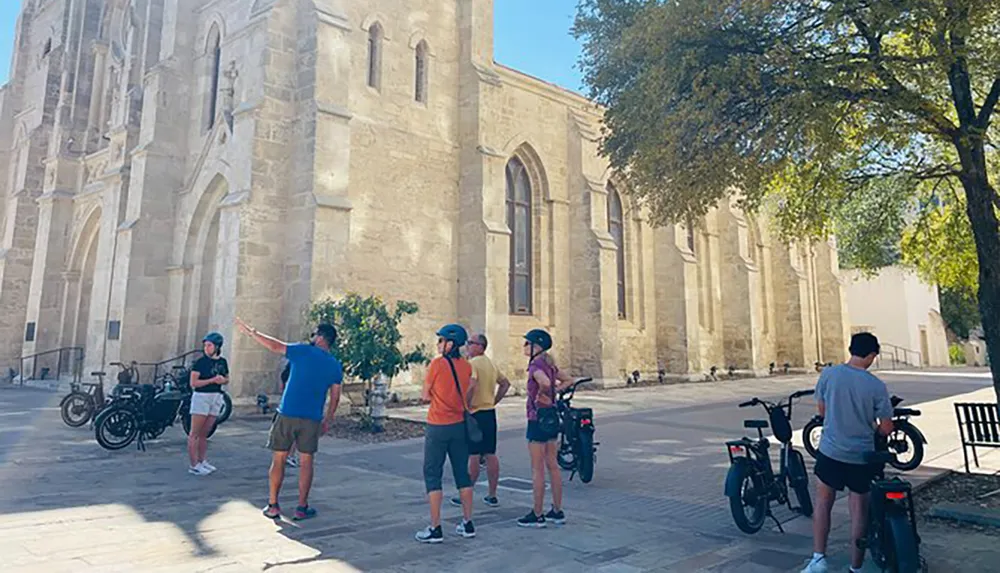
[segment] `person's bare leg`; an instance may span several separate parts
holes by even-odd
[[[206,460],[207,452],[207,444],[208,434],[212,427],[214,427],[216,416],[206,416],[201,426],[198,445],[198,461],[201,462]]]
[[[443,492],[440,490],[429,492],[429,499],[431,522],[431,527],[436,528],[440,526],[441,522],[441,508],[443,497]]]
[[[473,509],[473,487],[467,487],[459,490],[462,507],[463,516],[466,521],[471,521]]]
[[[188,449],[190,465],[192,467],[197,466],[201,460],[200,456],[200,437],[206,416],[196,414],[191,416],[188,438]]]
[[[499,458],[494,454],[490,454],[486,456],[487,468],[487,472],[489,491],[488,495],[491,497],[496,497],[500,470]]]
[[[285,462],[289,452],[281,452],[273,451],[272,462],[269,471],[269,504],[277,504],[280,491],[284,476]]]
[[[314,458],[313,454],[308,454],[300,452],[299,457],[299,506],[304,507],[308,506],[308,498],[311,488],[314,470]]]
[[[558,512],[562,510],[562,491],[561,472],[557,462],[556,454],[558,446],[556,441],[549,441],[545,446],[545,462],[548,469],[552,491],[552,500],[554,509]]]
[[[545,444],[532,442],[529,445],[532,473],[533,499],[533,508],[535,515],[544,515],[543,510],[545,483]]]
[[[815,553],[825,554],[830,530],[831,513],[836,497],[836,490],[831,488],[821,481],[817,479],[816,486],[816,496],[813,517],[814,549]]]
[[[852,567],[856,569],[863,565],[865,552],[862,548],[858,547],[857,540],[864,538],[866,531],[870,494],[858,494],[850,491],[848,500],[851,520],[852,545],[851,558]]]
[[[480,472],[480,467],[478,462],[479,456],[477,455],[469,455],[468,470],[471,481],[473,488],[478,481]]]

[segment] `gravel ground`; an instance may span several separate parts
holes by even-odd
[[[1000,528],[981,526],[928,517],[927,513],[931,507],[938,503],[951,502],[980,506],[1000,510],[1000,475],[969,474],[953,472],[947,476],[931,484],[922,490],[915,496],[918,519],[923,522],[929,521],[938,524],[946,524],[953,528],[972,530],[1000,538]],[[993,492],[998,492],[989,496],[985,495]]]

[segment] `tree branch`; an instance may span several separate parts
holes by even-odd
[[[990,91],[977,117],[976,122],[980,127],[985,129],[989,122],[991,115],[1000,99],[1000,77],[997,77],[993,83]]]
[[[943,113],[917,94],[914,93],[904,85],[883,65],[884,59],[881,47],[881,40],[855,12],[850,17],[858,31],[869,47],[869,59],[876,75],[886,86],[893,98],[898,104],[902,104],[906,110],[927,122],[943,135],[951,138],[957,133],[957,128]]]

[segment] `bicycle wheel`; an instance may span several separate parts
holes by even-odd
[[[767,515],[768,501],[763,481],[761,477],[747,461],[743,463],[735,463],[730,467],[726,482],[728,483],[731,479],[740,484],[739,494],[729,497],[732,516],[738,528],[745,533],[754,534],[762,528]],[[750,514],[746,514],[749,508]]]
[[[91,398],[88,394],[81,392],[73,392],[63,398],[60,404],[60,410],[62,419],[69,427],[78,427],[82,426],[88,422],[94,413],[94,407]]]
[[[592,432],[580,431],[578,447],[579,449],[579,465],[578,472],[582,482],[587,483],[591,482],[594,471],[594,457],[593,436]]]
[[[102,412],[95,422],[95,436],[98,443],[104,448],[110,450],[118,450],[126,447],[133,442],[139,433],[138,419],[132,409],[121,407],[112,407]]]
[[[231,415],[233,410],[233,406],[231,397],[226,392],[222,392],[224,404],[217,421],[219,425],[228,420]]]
[[[896,429],[892,433],[889,438],[889,447],[895,454],[889,462],[892,467],[901,471],[911,471],[917,468],[921,463],[924,456],[924,445],[919,433],[913,426],[908,423],[903,423]],[[903,451],[912,452],[912,456],[906,461],[900,461],[899,454],[894,447],[895,444],[901,444],[895,447]]]
[[[804,427],[802,431],[802,436],[803,446],[807,453],[814,459],[817,457],[819,445],[822,433],[823,422],[812,418]]]
[[[916,573],[921,571],[921,562],[913,527],[907,516],[901,512],[893,512],[886,515],[887,531],[886,548],[893,553],[887,559],[890,570],[896,573]]]

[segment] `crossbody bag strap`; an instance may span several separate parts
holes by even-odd
[[[463,411],[468,411],[462,390],[458,379],[456,370],[451,358],[449,357],[445,357],[450,367],[456,387],[457,389],[462,403]]]

